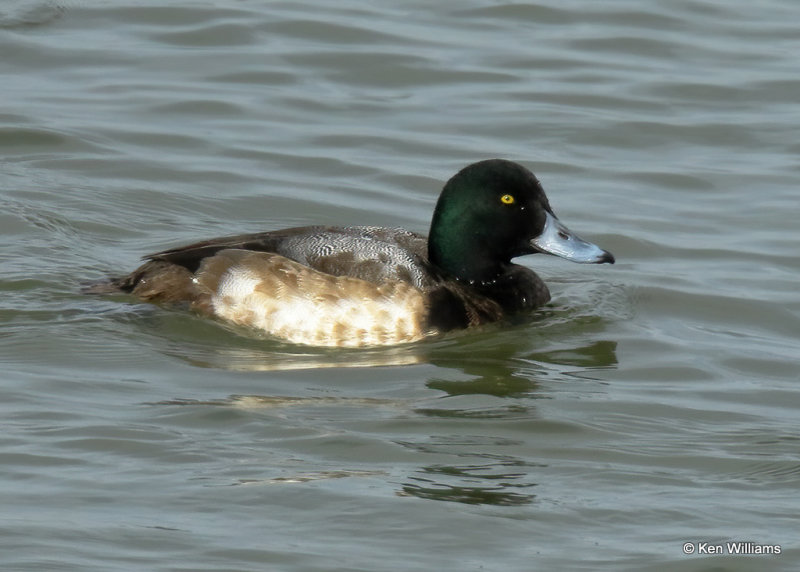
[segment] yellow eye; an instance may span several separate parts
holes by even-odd
[[[509,194],[504,194],[500,199],[502,203],[507,205],[514,204],[515,200],[514,196]]]

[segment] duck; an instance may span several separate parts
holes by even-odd
[[[580,263],[615,263],[613,254],[574,234],[557,218],[537,177],[522,164],[504,159],[490,159],[467,165],[446,182],[435,206],[428,236],[403,229],[373,226],[308,226],[215,238],[144,256],[144,263],[128,275],[107,280],[89,289],[91,293],[124,293],[155,304],[183,304],[199,314],[253,329],[284,342],[321,347],[369,347],[409,343],[495,322],[534,310],[550,301],[549,288],[534,271],[511,260],[521,256],[544,253]]]

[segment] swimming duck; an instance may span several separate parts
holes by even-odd
[[[525,167],[507,160],[493,159],[474,163],[462,169],[445,184],[434,211],[428,237],[402,229],[367,226],[334,227],[312,226],[217,238],[145,256],[146,262],[132,273],[91,290],[96,293],[124,292],[155,303],[187,303],[196,311],[237,324],[256,328],[289,342],[321,346],[358,347],[412,342],[449,331],[498,321],[507,316],[533,310],[550,300],[548,288],[533,270],[510,262],[515,257],[543,252],[581,263],[614,263],[613,254],[576,236],[557,219],[537,178]]]

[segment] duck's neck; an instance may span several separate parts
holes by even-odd
[[[499,260],[496,253],[492,252],[492,244],[472,227],[460,224],[459,221],[443,221],[435,215],[428,241],[428,257],[430,262],[448,275],[462,281],[472,283],[490,283],[503,274],[510,261]]]

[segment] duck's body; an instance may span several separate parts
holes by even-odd
[[[611,254],[574,236],[555,218],[536,178],[522,166],[507,161],[490,160],[468,166],[446,184],[434,213],[430,238],[398,228],[362,227],[306,227],[214,239],[150,255],[147,262],[131,274],[94,291],[124,291],[151,302],[187,302],[196,310],[238,324],[254,327],[290,342],[322,346],[370,346],[410,342],[451,330],[497,321],[508,315],[532,310],[550,300],[549,290],[532,270],[509,262],[515,256],[546,251],[582,262],[614,262]]]

